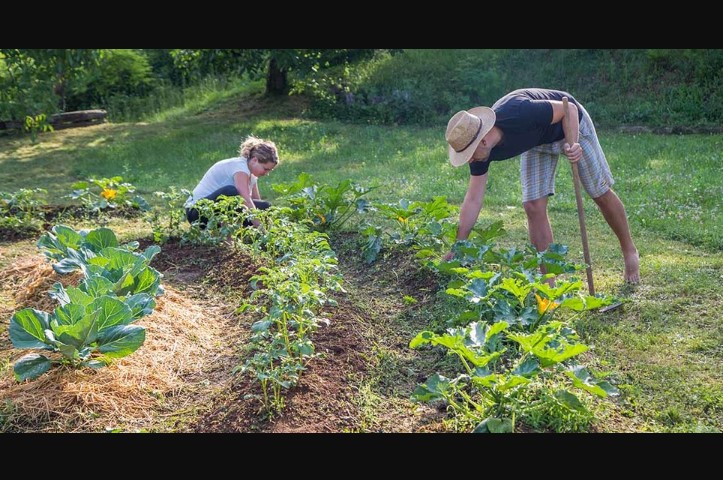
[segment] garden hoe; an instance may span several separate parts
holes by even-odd
[[[579,173],[577,162],[571,162],[573,180],[576,199],[578,217],[583,247],[584,259],[587,265],[586,270],[589,294],[594,296],[595,294],[589,247],[584,215],[584,207],[581,193]],[[564,112],[562,120],[562,124],[566,143],[570,145],[578,142],[578,138],[570,129],[569,123],[567,115],[569,102],[567,97],[562,98]],[[619,308],[623,303],[618,302],[604,307],[598,310],[603,313]]]
[[[577,162],[571,162],[572,171],[579,223],[583,247],[584,259],[587,265],[586,271],[587,275],[588,288],[590,295],[595,295],[590,255],[589,250],[588,239],[585,222],[583,202],[581,194],[580,181]],[[569,105],[567,96],[562,98],[564,114],[563,112],[562,124],[566,143],[571,146],[578,141],[577,135],[573,134],[569,126],[568,111]]]

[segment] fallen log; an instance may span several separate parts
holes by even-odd
[[[68,128],[82,127],[104,123],[107,117],[107,112],[104,110],[86,110],[54,114],[49,117],[48,122],[56,130]],[[0,121],[0,130],[8,130],[12,129],[21,130],[24,128],[24,120],[11,120],[7,121]]]

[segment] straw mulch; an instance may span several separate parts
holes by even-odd
[[[169,430],[187,406],[231,381],[230,369],[239,362],[238,355],[228,345],[238,345],[240,336],[244,336],[231,307],[214,302],[189,299],[177,290],[165,284],[166,294],[157,298],[157,307],[153,314],[138,321],[146,330],[146,341],[135,353],[99,370],[55,367],[34,381],[19,383],[14,379],[11,364],[30,351],[13,350],[7,334],[0,334],[0,360],[7,359],[10,364],[0,365],[0,406],[0,420],[5,416],[5,425],[0,421],[0,431],[101,431],[107,428],[120,428],[125,431],[150,427],[163,430],[158,417],[169,417]],[[46,295],[53,283],[77,284],[81,274],[58,276],[41,256],[22,258],[0,273],[0,287],[5,294],[10,291],[15,303],[15,310],[28,307],[49,311],[57,304]],[[10,316],[4,315],[0,320],[0,331],[7,329]]]

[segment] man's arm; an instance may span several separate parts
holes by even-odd
[[[462,240],[467,239],[476,222],[482,207],[486,189],[486,185],[488,177],[488,172],[480,176],[470,176],[468,188],[460,210],[460,218],[456,240]]]
[[[553,110],[553,116],[551,124],[554,124],[562,121],[563,117],[567,116],[568,128],[572,138],[579,139],[579,116],[577,106],[571,102],[568,102],[568,108],[569,112],[565,115],[563,104],[561,101],[550,100]],[[582,156],[582,150],[579,144],[577,142],[572,145],[565,143],[564,152],[565,154],[571,162],[576,162],[580,160]]]

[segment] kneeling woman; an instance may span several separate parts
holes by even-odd
[[[204,175],[185,204],[187,220],[191,223],[199,219],[199,211],[192,206],[200,199],[208,199],[215,202],[220,195],[231,196],[240,195],[249,209],[267,209],[271,203],[261,200],[257,183],[258,178],[269,174],[278,164],[279,160],[276,146],[273,142],[250,136],[241,144],[239,151],[240,156],[219,161],[212,166]],[[259,220],[244,221],[244,226],[259,226]],[[208,219],[201,218],[201,228],[205,228]]]

